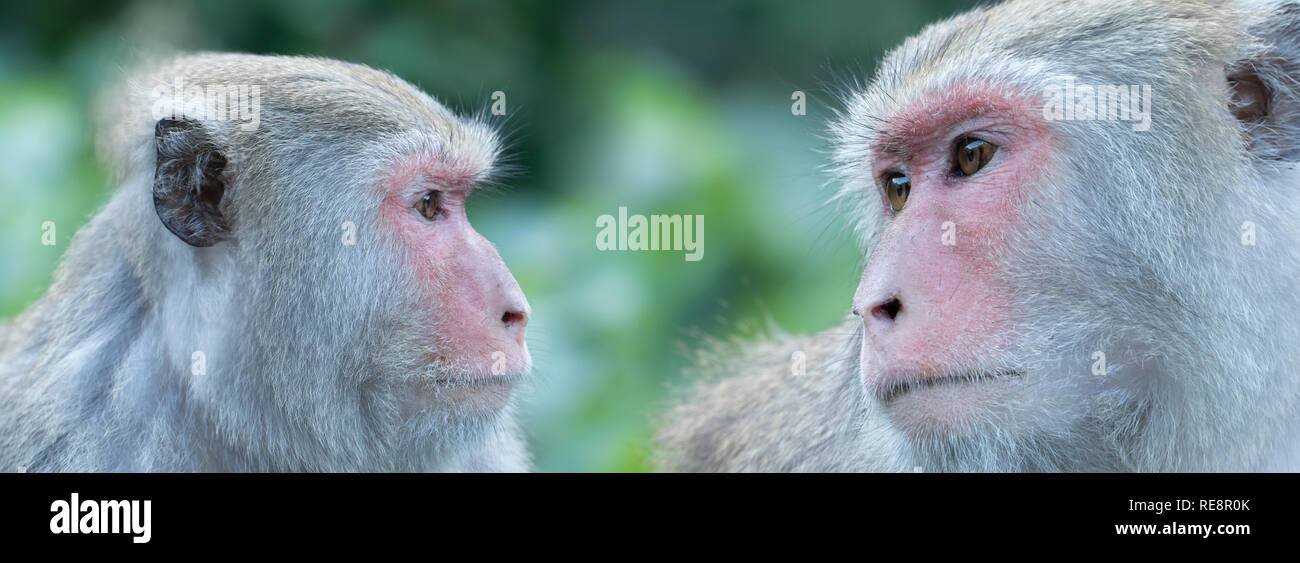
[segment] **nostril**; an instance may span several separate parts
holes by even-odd
[[[874,318],[884,321],[894,321],[901,310],[901,301],[894,297],[892,297],[887,300],[875,306],[871,309],[871,313]]]
[[[513,311],[506,311],[501,318],[502,323],[508,326],[518,323],[522,323],[525,319],[525,315],[519,312]]]

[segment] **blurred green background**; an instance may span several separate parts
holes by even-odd
[[[389,69],[452,107],[471,110],[486,107],[492,91],[506,92],[514,158],[520,169],[503,193],[477,195],[469,214],[477,229],[496,244],[534,306],[528,339],[537,368],[522,409],[538,467],[544,471],[645,471],[652,417],[661,409],[699,335],[727,336],[760,332],[768,325],[797,333],[819,332],[846,313],[861,262],[845,218],[825,206],[823,125],[836,105],[826,86],[849,77],[865,77],[885,50],[935,19],[960,11],[967,2],[933,0],[808,2],[429,2],[298,0],[267,2],[228,0],[199,4],[167,2],[27,3],[3,7],[0,36],[0,318],[13,317],[41,295],[69,238],[108,197],[113,186],[94,156],[90,109],[93,93],[116,78],[134,54],[163,45],[184,49],[320,55]],[[595,249],[596,218],[623,206],[631,213],[704,214],[706,254],[701,262],[685,262],[682,252],[600,252]],[[40,245],[42,221],[58,224],[58,246]],[[807,115],[791,115],[794,90],[807,93]]]

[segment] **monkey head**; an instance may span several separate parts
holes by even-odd
[[[288,460],[304,467],[417,467],[486,435],[508,417],[515,387],[531,368],[524,334],[530,311],[522,291],[492,244],[471,226],[465,204],[474,191],[491,182],[500,151],[497,133],[485,123],[456,115],[414,87],[389,74],[360,66],[319,59],[230,55],[180,57],[136,84],[133,95],[157,98],[179,90],[186,99],[166,116],[134,114],[120,124],[121,146],[156,146],[154,165],[127,172],[152,176],[143,205],[149,212],[134,222],[148,241],[133,259],[163,327],[162,359],[217,425],[239,435],[220,438],[250,459]],[[226,107],[258,108],[256,124],[212,114],[214,86]],[[191,370],[191,351],[203,354],[203,374]]]
[[[1016,2],[981,8],[931,26],[886,56],[869,86],[848,93],[846,108],[832,126],[842,198],[858,208],[867,261],[851,310],[861,319],[860,375],[869,395],[883,407],[903,437],[939,467],[971,469],[1081,467],[1215,467],[1214,461],[1257,458],[1265,440],[1228,437],[1273,435],[1285,398],[1297,394],[1296,358],[1300,229],[1283,211],[1298,209],[1295,171],[1296,37],[1277,19],[1224,4],[1087,1],[1067,4]],[[1263,235],[1244,244],[1243,225],[1258,226]]]

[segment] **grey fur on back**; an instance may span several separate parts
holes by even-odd
[[[716,343],[697,353],[694,374],[699,380],[679,392],[681,401],[662,416],[656,440],[655,468],[659,470],[681,472],[718,472],[879,471],[894,470],[886,462],[891,456],[866,455],[886,447],[880,439],[889,429],[874,411],[857,376],[856,348],[861,325],[851,320],[816,336],[776,335],[756,343]]]

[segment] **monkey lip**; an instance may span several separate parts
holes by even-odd
[[[508,373],[510,374],[492,375],[441,376],[436,377],[431,380],[433,384],[443,386],[456,386],[467,387],[497,385],[513,385],[522,381],[526,374],[524,373]]]
[[[461,387],[468,388],[498,386],[513,386],[523,381],[532,370],[531,359],[526,356],[522,365],[509,366],[504,369],[489,368],[485,366],[466,366],[455,362],[440,353],[428,357],[434,372],[422,379],[433,385],[441,387]]]
[[[921,374],[910,377],[888,377],[882,378],[876,388],[876,395],[881,401],[888,403],[906,394],[919,389],[927,389],[949,385],[967,385],[985,382],[1005,380],[1024,376],[1024,372],[1012,369],[1005,369],[982,372],[975,371],[959,372],[948,372],[936,374]]]

